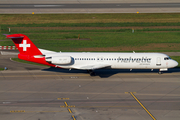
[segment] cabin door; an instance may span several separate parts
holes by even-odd
[[[159,57],[157,57],[156,66],[161,66],[161,58]]]

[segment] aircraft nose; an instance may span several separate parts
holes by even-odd
[[[173,59],[172,66],[173,67],[174,67],[178,66],[178,62],[174,60]]]

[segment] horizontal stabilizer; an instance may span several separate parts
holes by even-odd
[[[23,38],[25,37],[18,34],[12,35],[6,34],[2,34],[6,36],[6,38],[14,39]]]
[[[53,51],[42,49],[38,48],[41,52],[43,54],[49,54],[58,53]]]

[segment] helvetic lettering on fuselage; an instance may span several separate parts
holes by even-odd
[[[119,56],[119,61],[126,63],[131,63],[129,62],[135,63],[133,62],[140,63],[151,63],[151,58],[144,57],[140,58],[131,58],[133,57],[125,58],[120,58]]]
[[[93,73],[92,71],[96,69],[100,69],[108,67],[108,68],[115,69],[159,69],[159,71],[164,71],[169,69],[167,68],[172,68],[178,65],[178,63],[165,54],[159,53],[99,53],[69,52],[55,52],[47,50],[37,48],[27,36],[23,34],[13,34],[11,35],[6,35],[7,38],[11,38],[18,49],[20,53],[18,54],[18,58],[21,59],[42,64],[48,65],[54,67],[69,69],[74,69],[87,70]]]

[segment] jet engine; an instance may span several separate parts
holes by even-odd
[[[45,58],[47,62],[54,64],[70,64],[72,60],[71,56],[54,56],[50,57],[47,57]]]

